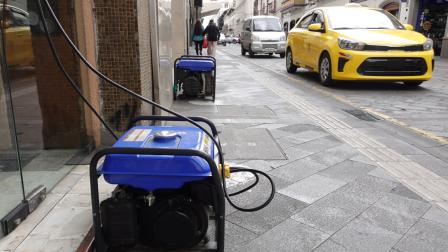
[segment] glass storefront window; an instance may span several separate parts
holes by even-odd
[[[5,59],[8,80],[10,84],[12,100],[8,103],[8,89],[4,83],[0,83],[0,192],[0,220],[16,206],[31,192],[37,188],[44,188],[49,191],[73,168],[74,162],[85,149],[90,142],[86,136],[84,110],[83,106],[78,96],[70,87],[57,67],[48,46],[39,17],[35,1],[17,0],[8,2],[7,6],[0,5],[0,14],[4,18],[3,25]],[[65,43],[58,32],[53,31],[52,37],[62,58],[65,66],[74,79],[79,83],[79,64],[71,50]],[[62,24],[67,28],[68,33],[72,32],[72,16],[71,9],[72,1],[51,1],[56,14],[60,15]],[[20,175],[16,149],[20,150],[20,157],[23,182]],[[12,128],[13,122],[16,126],[16,136]],[[15,115],[15,121],[11,116],[13,108]],[[15,137],[17,137],[17,148],[14,143]],[[22,189],[22,182],[24,186],[24,193]]]
[[[24,198],[24,192],[22,186],[21,174],[18,157],[17,147],[15,143],[14,132],[14,122],[12,114],[13,113],[11,105],[9,84],[5,78],[4,73],[5,70],[3,62],[0,66],[0,74],[2,75],[0,79],[0,191],[2,192],[0,195],[0,218],[6,215],[18,205]],[[2,230],[0,230],[0,238],[4,235]]]

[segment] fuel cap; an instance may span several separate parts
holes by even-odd
[[[177,137],[178,135],[178,133],[176,132],[164,130],[160,131],[158,131],[154,133],[154,140],[157,141],[165,141],[173,139]]]

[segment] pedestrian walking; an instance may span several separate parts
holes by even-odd
[[[204,37],[203,33],[204,31],[204,29],[200,20],[197,20],[194,27],[193,35],[192,40],[194,41],[195,45],[196,56],[197,55],[202,55],[202,49]]]
[[[219,41],[220,36],[220,32],[218,28],[214,22],[213,19],[211,19],[208,26],[207,26],[203,32],[203,35],[207,35],[208,45],[207,50],[207,54],[210,56],[216,57],[215,56],[217,44],[218,39]]]

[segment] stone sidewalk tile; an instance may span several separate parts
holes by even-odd
[[[291,182],[294,182],[312,175],[318,172],[327,168],[328,166],[317,162],[308,158],[303,158],[290,163],[275,169],[268,172],[269,174],[277,176]]]
[[[346,160],[326,169],[320,172],[318,174],[331,178],[346,182],[349,182],[354,180],[365,175],[377,167],[367,164],[350,160]]]
[[[303,202],[297,200],[277,193],[273,201],[265,208],[255,213],[249,213],[237,211],[227,216],[227,220],[244,228],[259,235],[262,234],[276,226],[280,223],[294,214],[305,208],[307,204]]]
[[[344,227],[331,237],[332,240],[346,248],[350,251],[376,251],[374,252],[383,251],[389,251],[399,240],[403,236],[387,230],[377,226],[361,218],[359,218],[352,221]]]
[[[225,232],[225,250],[228,251],[234,251],[243,246],[252,240],[258,237],[258,235],[246,229],[232,223],[228,221],[226,221]]]
[[[373,225],[398,234],[405,234],[409,228],[413,226],[424,213],[427,212],[431,205],[427,203],[409,199],[395,195],[390,194],[377,202],[366,211],[361,214],[359,218],[363,219]]]
[[[346,184],[345,182],[327,177],[317,174],[311,176],[297,182],[283,189],[278,191],[278,192],[282,194],[301,201],[310,204],[332,192]]]
[[[368,175],[383,179],[398,183],[398,181],[394,178],[386,171],[381,167],[377,167],[368,173]]]
[[[368,175],[357,179],[349,183],[345,186],[336,191],[335,194],[342,194],[355,200],[367,204],[372,204],[374,203],[383,197],[390,191],[394,188],[400,184],[394,182],[379,178]]]
[[[444,252],[448,251],[448,239],[445,238],[448,237],[448,225],[442,224],[428,220],[420,219],[405,235],[394,247],[395,248],[400,251],[419,252],[426,252],[424,251],[433,252]]]
[[[328,234],[333,234],[347,224],[352,220],[364,209],[368,207],[366,204],[361,210],[355,209],[344,208],[339,206],[335,206],[326,204],[319,204],[319,202],[309,206],[307,208],[291,217],[291,218],[295,220],[322,231]],[[360,204],[356,207],[359,208]]]
[[[313,252],[342,252],[349,251],[342,245],[337,243],[330,238],[328,239],[317,247]]]
[[[246,252],[255,251],[253,252],[266,251],[286,252],[295,251],[310,251],[328,238],[330,236],[325,233],[298,222],[289,218],[283,222],[238,250],[236,251]]]
[[[423,202],[427,202],[427,201],[405,186],[401,184],[400,183],[397,187],[393,188],[390,192],[393,194],[399,195],[404,197],[407,198],[412,199]]]
[[[430,210],[426,212],[424,216],[422,218],[427,220],[435,222],[446,225],[448,226],[448,213],[444,210],[439,207],[440,206],[434,205],[433,205]]]
[[[339,145],[343,143],[335,137],[331,135],[315,139],[311,141],[306,142],[302,144],[294,146],[296,148],[303,150],[310,151],[314,153],[317,153]]]

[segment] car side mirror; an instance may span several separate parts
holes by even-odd
[[[310,24],[308,27],[309,32],[310,31],[317,32],[322,32],[323,30],[322,24],[318,23],[312,23],[314,24]]]
[[[250,27],[246,27],[246,31],[250,31]]]
[[[413,31],[414,29],[414,27],[412,25],[408,24],[403,24],[403,25],[406,30]]]

